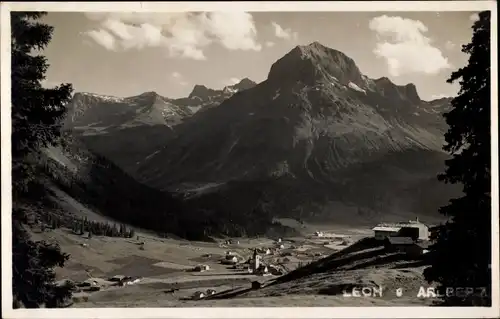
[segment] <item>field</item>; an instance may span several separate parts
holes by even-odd
[[[82,291],[74,293],[72,307],[189,307],[193,306],[210,307],[241,306],[368,306],[428,304],[430,300],[415,298],[416,292],[405,298],[396,298],[394,294],[384,292],[384,297],[347,297],[339,292],[339,287],[364,286],[384,286],[393,291],[397,285],[417,291],[419,286],[425,286],[422,277],[422,267],[391,256],[380,256],[375,249],[365,248],[344,254],[352,244],[370,235],[370,228],[361,229],[320,226],[324,234],[321,238],[310,232],[317,227],[313,225],[303,225],[304,236],[293,238],[232,238],[210,242],[193,242],[168,238],[162,238],[143,232],[138,232],[135,238],[123,238],[92,236],[79,236],[66,229],[59,229],[33,234],[34,238],[58,242],[63,250],[71,255],[65,267],[56,269],[58,281],[90,282],[99,287],[99,291]],[[252,256],[254,249],[260,249],[263,263],[275,266],[281,273],[255,274],[249,273],[246,261]],[[109,279],[114,276],[128,276],[138,279],[131,284],[120,286]],[[229,252],[238,258],[238,266],[228,265],[220,263]],[[193,297],[196,292],[206,293],[209,289],[214,290],[214,294],[197,300]],[[197,265],[206,265],[210,268],[205,271],[193,271]],[[254,281],[261,283],[261,289],[251,289]],[[299,269],[311,268],[310,273],[301,273]],[[343,254],[343,258],[335,258],[337,254]]]

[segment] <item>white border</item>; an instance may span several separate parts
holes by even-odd
[[[191,318],[364,318],[396,318],[401,317],[422,318],[472,318],[487,317],[494,318],[500,316],[499,303],[499,237],[498,140],[497,35],[496,30],[497,20],[496,1],[381,1],[337,2],[329,1],[273,2],[269,1],[255,2],[77,2],[1,2],[1,75],[1,131],[1,170],[2,212],[1,216],[2,234],[2,317],[9,318]],[[123,11],[146,12],[178,11],[322,11],[476,11],[491,10],[492,35],[491,42],[491,85],[492,103],[491,107],[492,167],[492,235],[492,300],[493,304],[492,308],[456,307],[351,307],[271,308],[132,308],[80,308],[58,309],[12,309],[12,300],[11,209],[11,181],[10,160],[11,139],[10,112],[10,77],[5,75],[10,73],[10,20],[9,11],[92,11],[96,12]]]

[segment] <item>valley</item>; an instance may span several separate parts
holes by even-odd
[[[404,253],[391,251],[385,243],[374,241],[372,228],[380,222],[397,222],[418,216],[428,225],[436,225],[444,220],[436,210],[461,190],[436,181],[448,156],[441,150],[446,126],[441,115],[450,108],[449,99],[421,101],[414,84],[396,85],[387,78],[371,79],[361,73],[353,60],[341,52],[314,42],[308,45],[297,46],[271,66],[267,79],[259,84],[247,79],[219,90],[196,84],[188,97],[173,99],[151,92],[129,97],[117,97],[75,92],[64,121],[61,146],[46,148],[40,160],[40,183],[45,190],[52,210],[47,228],[43,211],[35,214],[42,231],[31,230],[35,239],[58,243],[71,256],[66,266],[56,272],[60,284],[68,280],[77,285],[69,304],[73,307],[286,306],[419,305],[430,304],[429,299],[415,298],[413,291],[426,284],[423,279],[425,257],[409,257]],[[384,287],[388,292],[382,297],[348,299],[343,292],[359,286]],[[403,298],[395,297],[394,292],[400,285],[413,292]],[[259,258],[261,266],[251,266]]]
[[[354,248],[366,236],[370,236],[370,229],[352,229],[334,226],[322,225],[325,233],[329,230],[331,238],[319,238],[310,233],[297,237],[279,239],[265,238],[233,238],[212,243],[160,238],[148,232],[137,232],[135,238],[114,238],[95,236],[89,239],[84,236],[76,235],[65,229],[32,234],[35,238],[59,243],[64,251],[71,254],[71,258],[65,267],[57,271],[57,279],[59,283],[70,280],[82,286],[74,292],[71,302],[71,307],[166,307],[311,306],[351,306],[355,305],[374,306],[414,306],[430,304],[432,299],[416,298],[420,286],[427,287],[422,277],[422,266],[420,262],[402,257],[394,258],[395,254],[381,254],[369,247]],[[319,271],[306,275],[293,276],[301,267],[327,263],[337,254],[345,251],[346,255],[359,256],[341,265],[333,266],[326,272]],[[353,298],[346,297],[349,287],[383,287],[383,295]],[[262,257],[262,261],[271,269],[265,274],[252,274],[247,271],[255,248]],[[222,264],[228,252],[239,259],[237,264]],[[407,293],[403,298],[396,298],[395,289],[403,286]],[[317,228],[313,225],[303,225],[302,229],[305,233]],[[119,285],[117,278],[131,278],[123,285]],[[208,270],[196,271],[199,265],[207,266]],[[381,256],[380,262],[372,262],[377,254]],[[260,288],[254,287],[257,281]]]

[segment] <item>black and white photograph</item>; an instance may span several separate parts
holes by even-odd
[[[405,317],[499,317],[499,278],[497,26],[496,1],[435,1],[391,2],[207,2],[67,2],[1,2],[2,280],[2,310],[4,318],[137,318],[141,317],[210,318]]]

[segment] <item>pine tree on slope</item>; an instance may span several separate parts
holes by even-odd
[[[439,283],[442,293],[447,288],[467,287],[474,288],[486,287],[491,293],[491,184],[490,111],[491,107],[490,86],[490,11],[479,13],[479,20],[474,23],[472,42],[463,46],[462,51],[470,56],[468,65],[452,73],[448,83],[460,81],[461,88],[459,94],[452,101],[452,110],[444,115],[449,128],[445,136],[446,144],[444,150],[451,154],[452,158],[446,161],[446,171],[438,178],[447,183],[462,183],[464,196],[450,201],[448,205],[441,208],[440,213],[450,217],[450,221],[440,227],[436,244],[432,246],[430,254],[431,266],[424,271],[427,281]],[[465,297],[451,295],[443,298],[443,305],[457,306],[462,305],[491,305],[491,297],[481,297],[480,295]]]
[[[60,121],[66,110],[64,106],[71,96],[72,88],[69,83],[50,89],[44,89],[41,84],[44,79],[48,65],[45,57],[36,54],[50,42],[53,28],[37,21],[46,13],[36,12],[12,12],[11,16],[12,98],[12,196],[13,210],[12,214],[13,254],[13,307],[37,308],[43,305],[47,307],[57,307],[71,294],[69,286],[57,287],[54,283],[55,277],[54,266],[63,266],[69,255],[61,252],[59,246],[31,240],[22,223],[28,204],[38,202],[42,193],[37,191],[41,188],[36,179],[36,159],[43,147],[56,144],[60,133]]]

